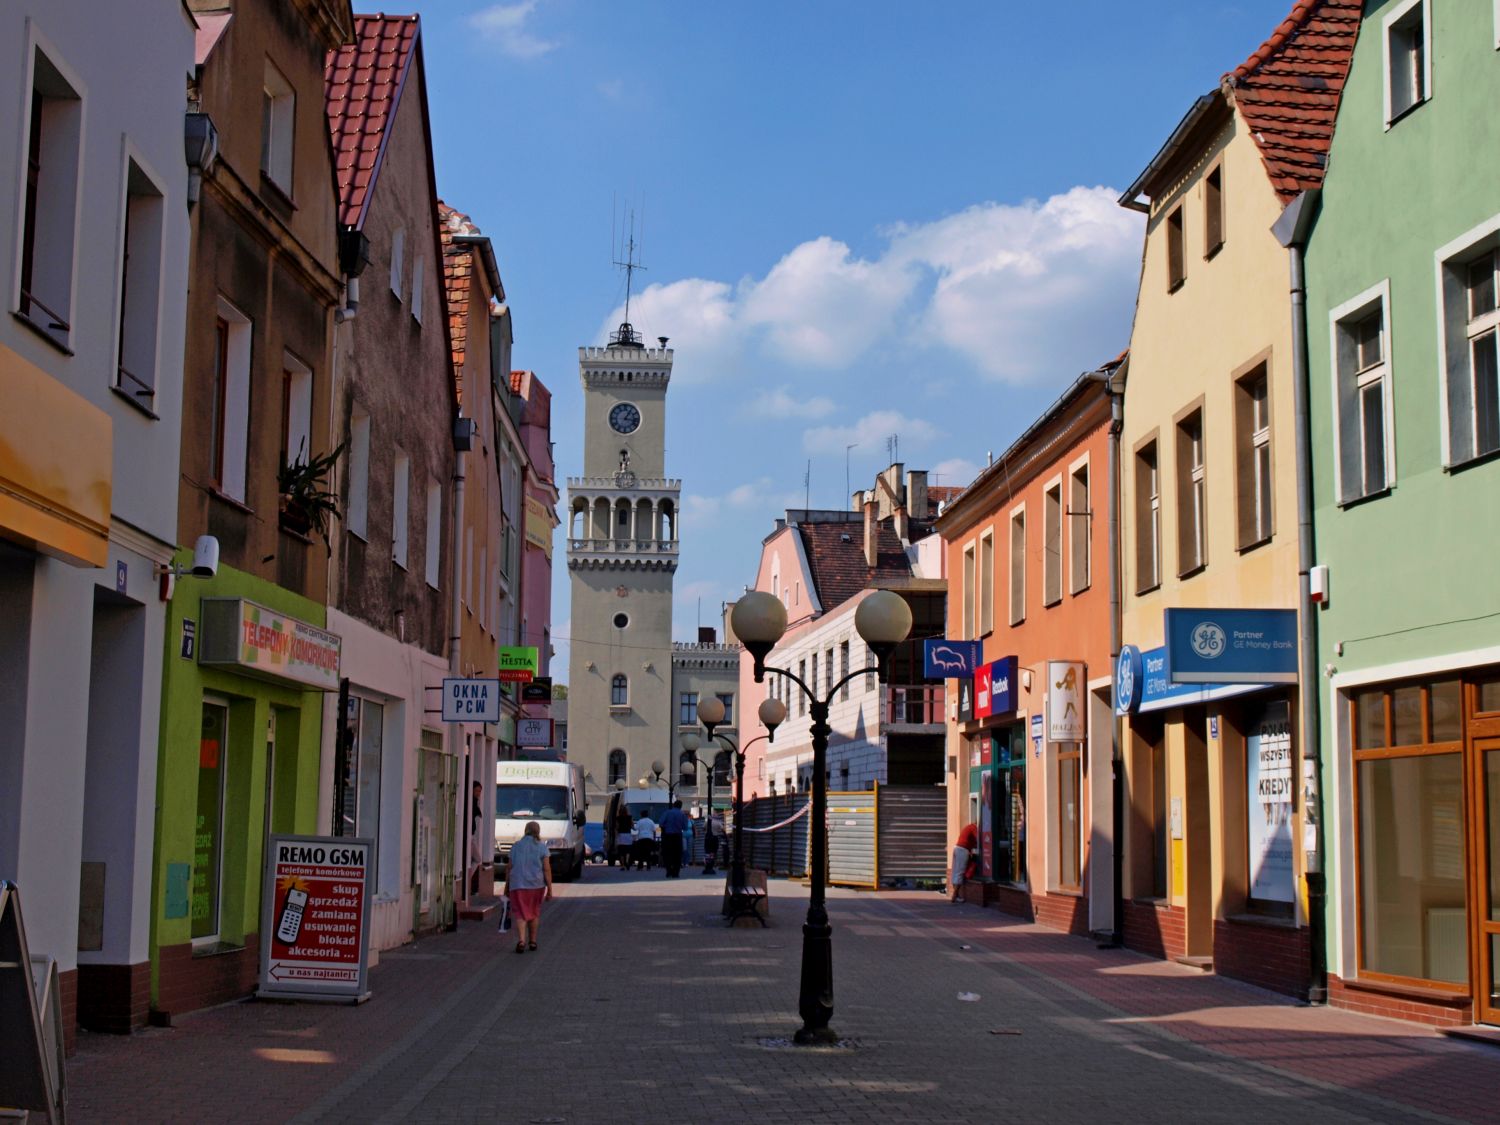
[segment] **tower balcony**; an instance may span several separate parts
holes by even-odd
[[[590,567],[661,568],[675,570],[678,562],[679,542],[675,539],[644,539],[568,538],[567,543],[567,555],[569,568]]]
[[[626,492],[639,494],[655,492],[681,492],[681,480],[674,478],[632,478],[629,485],[622,484],[617,474],[608,476],[567,477],[567,486],[570,491],[597,491]]]

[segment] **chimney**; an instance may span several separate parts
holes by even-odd
[[[877,561],[878,527],[877,506],[874,500],[866,500],[864,507],[864,552],[868,567],[875,568]]]
[[[914,469],[907,474],[907,512],[910,519],[923,520],[930,518],[930,504],[928,496],[928,472]]]
[[[714,627],[708,626],[698,626],[698,643],[703,644],[712,644],[716,643],[716,631]]]

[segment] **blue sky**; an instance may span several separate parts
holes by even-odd
[[[553,424],[560,488],[583,464],[577,346],[600,343],[620,317],[624,277],[610,265],[612,216],[633,205],[647,273],[638,275],[630,317],[648,340],[669,335],[677,360],[668,402],[668,473],[683,479],[682,549],[674,620],[677,639],[692,639],[697,622],[718,625],[719,605],[752,580],[762,538],[785,508],[802,506],[809,461],[812,507],[845,507],[846,448],[853,488],[868,487],[897,434],[901,460],[947,484],[966,484],[991,449],[998,453],[1075,377],[1126,346],[1140,258],[1141,219],[1114,204],[1193,101],[1260,45],[1292,7],[1292,0],[1086,0],[955,2],[606,3],[602,0],[539,0],[494,4],[442,0],[422,12],[440,193],[493,239],[515,321],[515,366],[534,369],[555,393]],[[558,534],[554,604],[558,679],[565,679],[570,613],[562,528]]]

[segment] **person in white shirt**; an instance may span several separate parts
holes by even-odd
[[[647,813],[643,813],[637,820],[635,826],[635,841],[633,846],[632,857],[635,865],[643,869],[649,868],[653,864],[656,845],[655,838],[657,826]]]

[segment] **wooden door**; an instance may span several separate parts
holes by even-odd
[[[1473,792],[1475,796],[1474,837],[1476,908],[1473,912],[1473,938],[1477,951],[1478,968],[1475,993],[1475,1018],[1478,1022],[1500,1024],[1500,737],[1476,739],[1473,744]]]

